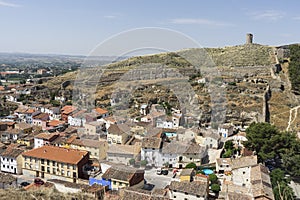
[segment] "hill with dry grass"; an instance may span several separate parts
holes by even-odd
[[[192,88],[198,101],[198,106],[201,111],[201,124],[210,123],[210,117],[212,113],[212,105],[211,98],[212,92],[207,83],[198,85],[197,80],[206,75],[200,70],[202,65],[215,65],[214,71],[218,71],[217,75],[222,81],[222,86],[224,89],[225,99],[219,99],[220,103],[225,105],[226,109],[226,122],[242,125],[248,124],[254,121],[265,121],[266,117],[265,108],[266,106],[265,95],[267,89],[271,88],[271,97],[267,104],[270,115],[270,121],[281,129],[298,130],[298,126],[297,109],[292,110],[299,102],[297,97],[290,90],[290,84],[288,76],[288,62],[282,63],[282,70],[277,72],[274,68],[279,56],[282,61],[286,57],[278,53],[283,49],[256,44],[250,44],[230,47],[218,48],[194,49],[190,49],[174,52],[134,57],[105,66],[94,68],[86,68],[80,71],[66,74],[51,80],[42,85],[59,94],[67,93],[71,99],[74,83],[62,89],[61,84],[69,79],[72,83],[76,79],[76,89],[83,93],[95,94],[97,104],[103,106],[110,107],[110,100],[113,93],[123,94],[123,90],[130,88],[129,106],[130,108],[129,115],[134,116],[138,114],[138,104],[151,102],[156,103],[166,102],[173,107],[180,107],[175,91],[168,88],[168,82],[176,82],[187,81]],[[175,70],[164,70],[154,73],[155,70],[163,68],[161,66]],[[195,63],[199,63],[199,68],[195,67]],[[203,50],[208,57],[203,57]],[[138,83],[138,87],[134,85]],[[199,51],[202,52],[200,56]]]

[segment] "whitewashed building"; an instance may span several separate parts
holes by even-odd
[[[22,172],[22,155],[21,155],[24,150],[17,148],[17,146],[15,145],[10,145],[0,154],[1,166],[0,168],[2,172],[5,172],[15,174],[21,174]]]
[[[145,160],[147,161],[147,165],[152,166],[161,166],[160,163],[160,150],[162,142],[162,140],[161,138],[153,137],[144,137],[142,141],[141,156],[141,160]]]

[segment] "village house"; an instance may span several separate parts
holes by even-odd
[[[14,144],[12,144],[8,146],[1,150],[0,157],[1,163],[0,168],[2,172],[6,172],[14,174],[21,174],[22,172],[22,167],[23,159],[21,154],[25,151],[22,149],[18,148],[18,145]]]
[[[243,144],[243,142],[248,141],[247,136],[246,138],[246,133],[244,132],[239,132],[238,134],[233,136],[232,139],[233,144],[237,146],[235,147],[241,147],[245,146]]]
[[[183,128],[179,128],[177,131],[177,137],[178,141],[187,142],[191,141],[191,140],[195,139],[198,131],[198,129],[193,129],[191,128],[187,129]]]
[[[43,147],[36,148],[23,153],[24,163],[23,161],[22,171],[25,176],[34,178],[35,177],[40,177],[46,179],[58,179],[76,183],[79,179],[83,179],[88,178],[84,172],[83,168],[88,164],[89,158],[89,154],[87,151],[83,151],[74,149],[68,149],[60,147],[50,146],[41,146]]]
[[[147,165],[152,166],[160,166],[159,157],[160,159],[160,151],[162,143],[162,139],[158,137],[144,137],[142,140],[141,156],[141,160],[145,160],[147,161]]]
[[[8,142],[15,141],[23,135],[20,131],[16,129],[14,129],[10,130],[4,131],[0,133],[1,137],[1,142]]]
[[[140,108],[140,114],[143,115],[147,115],[149,112],[149,108],[147,104],[142,104]]]
[[[245,186],[249,186],[250,182],[250,167],[256,165],[257,163],[257,156],[245,156],[247,157],[233,158],[218,158],[216,164],[216,169],[217,173],[222,174],[227,174],[226,179],[231,181],[236,185]]]
[[[172,109],[172,118],[173,128],[178,128],[179,126],[183,126],[184,124],[184,119],[183,114],[180,110]]]
[[[109,144],[125,144],[128,140],[130,136],[130,127],[124,124],[111,124],[107,131],[107,140]]]
[[[58,131],[65,128],[66,125],[64,121],[58,120],[51,120],[47,122],[46,127],[47,125],[46,130],[50,130],[48,131],[52,130],[54,131],[58,130]]]
[[[30,135],[25,135],[27,136],[23,136],[17,139],[17,143],[23,145],[27,146],[28,147],[32,147],[33,149],[34,143],[34,137]]]
[[[61,119],[67,123],[68,123],[68,116],[70,115],[77,110],[77,108],[73,106],[68,105],[64,106],[61,110]]]
[[[59,138],[59,134],[57,133],[48,133],[45,132],[41,133],[37,134],[39,135],[34,136],[34,148],[38,148],[43,146],[46,145],[50,145],[52,141],[53,142],[58,136]]]
[[[109,116],[109,114],[108,110],[101,108],[97,108],[92,111],[95,112],[97,115],[97,119],[100,119],[105,118]]]
[[[72,136],[66,140],[66,147],[81,150],[88,151],[90,156],[90,158],[94,158],[100,160],[102,160],[106,158],[106,156],[108,149],[108,144],[106,140],[96,140],[90,139],[80,138],[76,136]]]
[[[42,127],[43,130],[45,130],[47,125],[47,121],[51,118],[49,118],[49,114],[45,113],[41,113],[39,114],[38,114],[34,116],[33,117],[32,124],[36,126]]]
[[[180,177],[180,181],[186,181],[190,182],[193,181],[193,178],[195,175],[196,174],[194,169],[182,169],[179,176]]]
[[[164,166],[168,164],[169,168],[175,167],[180,168],[184,168],[187,163],[193,162],[198,165],[200,165],[207,162],[208,156],[207,152],[207,148],[194,143],[185,143],[187,144],[174,140],[169,143],[165,142],[164,141],[159,158],[158,167]]]
[[[51,120],[59,120],[61,119],[60,108],[58,107],[53,107],[52,104],[48,104],[44,105],[40,107],[40,111],[43,113],[49,114],[50,121]]]
[[[86,121],[85,115],[84,115],[86,112],[86,110],[78,110],[80,111],[76,110],[78,111],[74,111],[72,114],[68,115],[68,124],[71,126],[75,126],[80,127],[84,126],[84,125]]]
[[[104,131],[106,130],[106,126],[105,122],[101,121],[95,121],[91,122],[85,123],[84,128],[85,126],[85,133],[89,135],[98,135]]]
[[[181,199],[196,200],[207,200],[208,198],[209,187],[207,182],[197,181],[190,182],[188,181],[179,182],[177,181],[171,181],[169,188],[170,192],[170,199],[176,199],[183,200]]]
[[[28,108],[22,105],[19,105],[17,109],[14,111],[14,115],[18,116],[17,117],[17,121],[20,122],[26,122],[26,118],[25,114]]]
[[[197,134],[195,138],[196,143],[197,143],[203,146],[207,146],[209,148],[218,149],[219,145],[220,145],[221,137],[219,134],[212,129],[200,129]]]
[[[254,199],[261,200],[275,200],[273,192],[270,178],[269,171],[267,167],[260,163],[260,164],[251,167],[251,173],[250,171],[251,178],[250,176],[251,182],[251,192]]]
[[[15,129],[19,130],[19,131],[23,133],[21,134],[29,134],[31,133],[33,129],[32,125],[22,122],[20,123],[15,124]]]
[[[235,128],[231,125],[225,124],[223,125],[219,125],[218,130],[218,134],[223,138],[227,138],[233,135],[234,134],[233,129]]]
[[[33,117],[41,113],[39,110],[35,110],[35,109],[30,108],[26,110],[25,115],[25,122],[28,124],[32,124],[33,122]]]
[[[137,184],[143,181],[144,181],[144,170],[137,170],[133,168],[128,167],[114,166],[112,167],[111,167],[102,175],[102,179],[108,182],[109,184],[109,188],[113,190],[118,190],[121,188],[129,187]]]
[[[115,144],[111,144],[108,149],[107,154],[107,160],[112,162],[126,164],[124,165],[128,165],[130,160],[133,159],[137,161],[140,160],[141,145],[137,144],[133,145],[125,145]]]
[[[268,168],[263,165],[263,164],[260,163],[258,164],[247,167],[247,173],[246,171],[244,175],[243,173],[243,177],[245,180],[246,184],[238,184],[237,185],[235,181],[225,181],[222,186],[222,190],[219,197],[230,199],[234,199],[234,197],[238,197],[239,199],[252,200],[254,199],[259,200],[275,200],[273,192]],[[235,175],[236,171],[232,171],[232,175]],[[240,174],[236,174],[237,177]],[[246,179],[250,179],[247,182]]]
[[[1,121],[0,124],[0,131],[2,131],[11,130],[15,128],[15,126],[16,122],[12,121]]]
[[[1,135],[1,140],[2,142],[13,141],[17,141],[18,139],[28,135],[32,132],[32,125],[22,122],[20,123],[15,124],[15,128],[13,129],[7,129],[7,130],[0,133]]]

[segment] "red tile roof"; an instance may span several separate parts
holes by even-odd
[[[108,110],[100,108],[96,108],[95,111],[100,114],[104,114],[108,113]]]
[[[59,134],[53,133],[49,134],[51,133],[41,133],[35,136],[35,138],[37,138],[42,139],[50,141],[53,140],[58,137]]]
[[[62,114],[69,114],[76,110],[77,108],[73,106],[67,105],[68,106],[64,106],[61,110]]]
[[[66,122],[58,120],[57,120],[52,120],[48,122],[48,126],[52,126],[55,127],[61,125],[62,125]]]
[[[36,158],[51,160],[59,162],[73,164],[77,164],[86,156],[88,156],[88,152],[74,149],[69,149],[60,147],[52,146],[42,146],[42,147],[34,149],[28,151],[23,153],[22,155],[25,156]]]

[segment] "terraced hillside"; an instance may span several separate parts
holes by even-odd
[[[73,84],[61,90],[61,83],[68,80],[72,81],[76,79],[77,84],[76,89],[83,93],[92,94],[96,94],[96,104],[110,107],[110,100],[113,94],[121,95],[125,93],[126,89],[130,91],[131,95],[128,102],[130,110],[129,114],[133,116],[137,115],[138,111],[137,106],[142,103],[153,102],[166,102],[172,106],[179,108],[180,104],[175,92],[179,86],[174,86],[173,91],[170,87],[169,82],[175,83],[184,81],[189,83],[192,88],[197,101],[197,105],[201,113],[201,124],[211,123],[212,107],[211,97],[213,92],[208,83],[204,84],[197,83],[197,79],[207,76],[207,72],[199,71],[197,67],[204,65],[213,65],[209,58],[204,58],[196,53],[203,50],[196,49],[188,49],[183,51],[135,57],[108,65],[104,71],[102,67],[95,68],[88,68],[76,73],[63,75],[44,84],[51,90],[60,93],[73,90]],[[290,113],[289,108],[298,102],[297,97],[290,92],[286,68],[283,65],[283,71],[277,71],[273,69],[277,59],[275,53],[279,50],[273,47],[254,44],[230,47],[205,49],[207,53],[212,59],[216,66],[212,71],[218,72],[215,76],[221,80],[221,87],[225,96],[218,99],[218,103],[224,105],[226,112],[226,121],[238,124],[248,124],[254,121],[265,121],[268,117],[271,122],[283,129],[287,129]],[[297,130],[298,128],[294,120],[290,128]],[[270,94],[271,98],[266,100],[266,94]],[[77,78],[76,74],[81,74]],[[88,100],[88,95],[84,97]],[[267,91],[269,87],[271,91]]]

